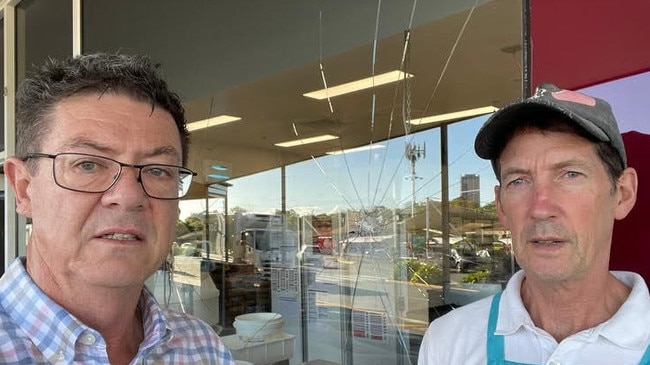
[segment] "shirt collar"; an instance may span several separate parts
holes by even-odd
[[[612,274],[626,285],[631,287],[631,291],[627,299],[614,315],[607,321],[598,327],[598,333],[605,338],[621,347],[634,349],[645,348],[650,338],[650,326],[646,325],[650,322],[650,297],[647,286],[643,278],[636,273],[619,271],[613,271]]]
[[[171,339],[173,333],[166,315],[164,311],[148,288],[144,287],[140,298],[139,305],[142,311],[145,333],[144,341],[140,347],[142,351],[152,348],[159,342]]]
[[[521,285],[525,276],[523,270],[519,270],[509,280],[505,290],[503,291],[500,304],[498,321],[495,333],[501,335],[508,335],[514,333],[522,327],[527,326],[534,326],[532,319],[525,308],[520,293]]]
[[[612,274],[632,289],[627,299],[611,319],[588,331],[592,332],[594,341],[600,336],[623,348],[639,349],[646,347],[650,337],[650,326],[642,325],[633,327],[634,335],[631,335],[630,324],[643,323],[650,323],[650,297],[647,286],[640,275],[630,272],[612,272]],[[526,328],[534,331],[536,328],[522,301],[520,289],[525,276],[524,271],[520,270],[511,277],[502,295],[497,326],[495,333],[502,335],[512,334],[521,329]]]

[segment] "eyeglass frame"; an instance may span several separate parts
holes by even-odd
[[[142,179],[142,170],[147,167],[154,166],[172,167],[177,168],[181,171],[188,172],[191,177],[197,176],[197,173],[185,167],[176,165],[156,163],[148,164],[132,164],[124,163],[108,157],[86,153],[70,152],[63,152],[55,154],[39,153],[27,153],[21,159],[26,162],[31,159],[38,158],[47,158],[52,159],[52,175],[57,186],[67,190],[84,193],[97,194],[104,193],[112,188],[119,180],[121,178],[124,167],[129,167],[137,169],[137,176],[136,180],[140,183],[144,193],[151,198],[163,200],[178,200],[186,196],[189,192],[189,185],[186,192],[181,196],[174,198],[163,198],[150,195],[145,186]],[[105,189],[101,191],[86,191],[72,188],[62,185],[58,180],[56,174],[55,162],[57,157],[61,155],[76,155],[100,158],[114,162],[119,165],[119,170],[110,185]]]

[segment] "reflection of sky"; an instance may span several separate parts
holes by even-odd
[[[411,164],[404,154],[407,141],[418,146],[425,145],[426,156],[417,160],[415,166],[415,202],[421,202],[428,198],[439,201],[441,197],[440,162],[440,130],[436,128],[387,141],[379,142],[384,148],[319,158],[288,166],[286,170],[287,192],[287,209],[293,209],[301,213],[326,213],[349,209],[360,209],[375,206],[398,207],[410,207],[412,194],[411,177]],[[481,117],[448,126],[449,150],[449,198],[454,199],[460,195],[460,177],[464,174],[479,174],[481,178],[481,205],[493,201],[493,187],[496,183],[489,162],[479,159],[474,153],[473,146],[475,134],[487,117]],[[233,186],[229,188],[229,207],[240,206],[250,211],[259,212],[273,211],[280,207],[280,169],[258,175],[232,180]]]

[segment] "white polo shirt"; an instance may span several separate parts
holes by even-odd
[[[613,317],[596,327],[582,331],[566,338],[558,344],[552,336],[542,329],[535,327],[521,300],[520,290],[524,275],[522,270],[513,275],[501,297],[495,334],[504,336],[506,360],[520,363],[558,365],[638,365],[650,343],[650,297],[647,286],[640,275],[629,272],[612,272],[612,274],[632,289],[630,295]],[[424,336],[419,354],[418,365],[457,365],[487,364],[487,326],[492,300],[491,296],[453,310],[432,322]]]

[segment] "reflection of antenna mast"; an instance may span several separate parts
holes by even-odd
[[[415,193],[415,180],[419,178],[416,174],[415,167],[416,161],[421,158],[425,158],[426,152],[426,146],[424,141],[421,145],[419,145],[408,143],[406,145],[405,152],[405,156],[411,163],[411,188],[412,192],[411,197],[411,216],[414,217]]]

